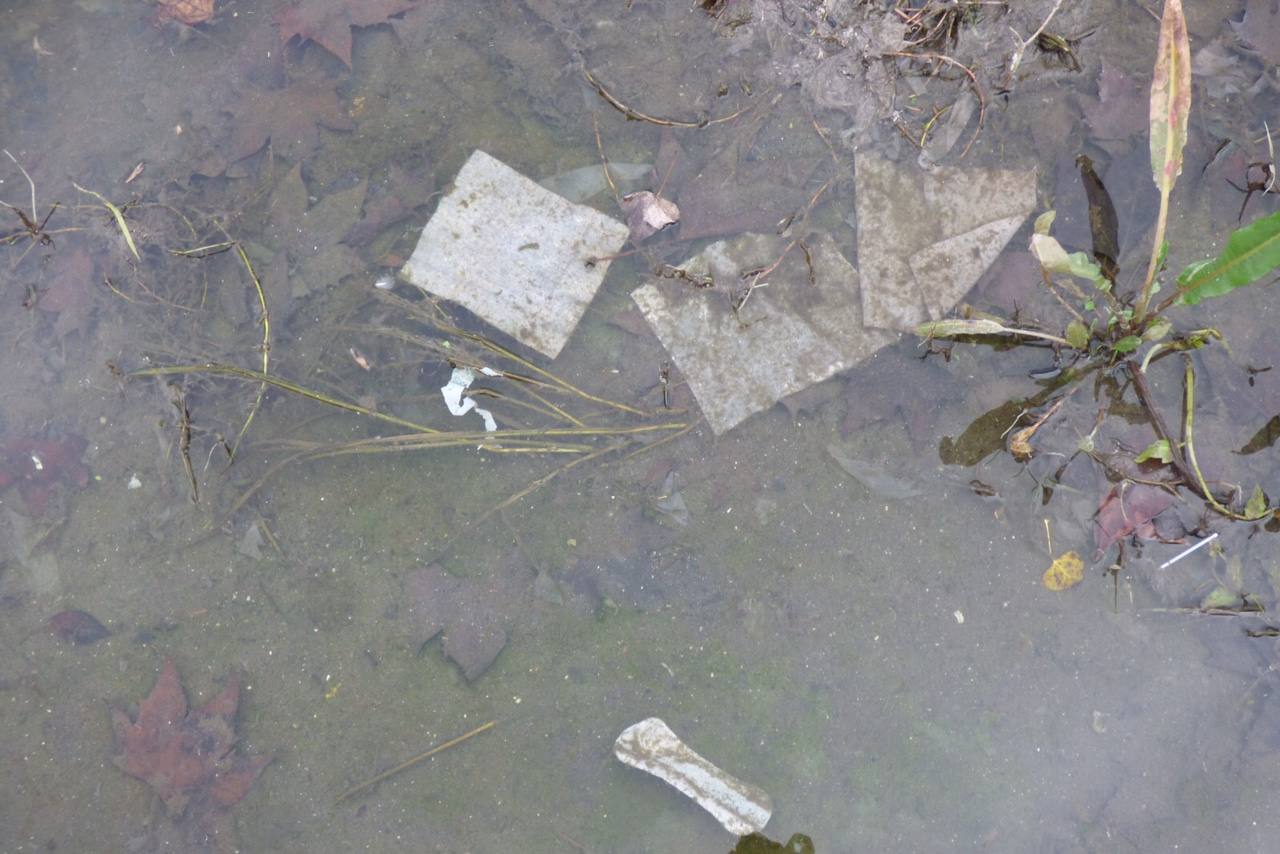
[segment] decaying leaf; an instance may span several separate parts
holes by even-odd
[[[349,69],[352,65],[352,28],[371,26],[387,22],[391,18],[413,8],[413,3],[396,0],[304,0],[286,9],[276,17],[282,43],[286,43],[296,36],[302,41],[312,40],[344,62]]]
[[[1246,0],[1245,13],[1241,21],[1232,25],[1238,36],[1255,50],[1269,63],[1273,65],[1280,64],[1280,5],[1274,0]]]
[[[468,681],[474,681],[492,664],[507,643],[506,618],[495,604],[497,597],[492,589],[475,581],[451,575],[437,564],[431,564],[409,573],[404,582],[405,599],[408,603],[408,617],[414,643],[418,649],[443,632],[443,652],[457,664]]]
[[[177,23],[192,26],[209,21],[213,17],[216,0],[158,0],[155,12],[156,21],[173,21]]]
[[[1168,490],[1148,484],[1124,482],[1113,487],[1104,498],[1095,517],[1094,535],[1098,554],[1103,553],[1114,544],[1131,535],[1144,539],[1156,538],[1154,519],[1176,502],[1176,496]]]
[[[631,241],[637,244],[680,220],[680,210],[674,202],[657,195],[650,191],[644,190],[621,196],[620,205],[627,218]]]
[[[1166,200],[1182,170],[1183,152],[1187,139],[1187,127],[1191,98],[1191,60],[1186,22],[1181,0],[1166,0],[1161,25],[1156,65],[1151,86],[1150,111],[1150,147],[1154,181]]]
[[[271,761],[271,756],[239,754],[236,750],[235,718],[240,698],[239,682],[233,675],[224,690],[197,709],[190,710],[173,661],[167,658],[151,693],[140,703],[136,720],[117,708],[111,712],[118,750],[112,761],[125,773],[146,782],[161,799],[174,818],[182,816],[212,832],[216,820],[245,796],[264,767]]]
[[[319,126],[334,130],[351,130],[354,126],[336,92],[334,83],[320,80],[306,80],[279,90],[248,90],[231,109],[236,119],[231,144],[231,160],[236,161],[254,154],[270,139],[275,152],[287,158],[300,158],[312,152],[319,145]]]
[[[1081,108],[1095,136],[1101,139],[1126,139],[1146,129],[1143,114],[1143,96],[1137,83],[1112,62],[1104,59],[1098,79],[1098,95],[1096,99],[1088,98],[1082,99]]]
[[[1084,567],[1082,559],[1075,550],[1067,552],[1055,559],[1042,576],[1042,584],[1048,589],[1056,592],[1065,590],[1075,586],[1083,579]]]

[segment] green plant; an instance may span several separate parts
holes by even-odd
[[[1235,519],[1256,520],[1274,514],[1259,487],[1244,507],[1237,510],[1211,493],[1196,461],[1192,435],[1196,375],[1188,358],[1186,366],[1183,433],[1180,440],[1169,432],[1148,391],[1144,376],[1153,359],[1175,352],[1198,349],[1221,335],[1213,328],[1179,332],[1166,314],[1174,307],[1192,305],[1256,282],[1280,266],[1280,213],[1262,217],[1232,232],[1221,255],[1188,265],[1174,280],[1171,293],[1156,304],[1169,247],[1165,238],[1172,192],[1181,171],[1191,103],[1191,56],[1181,0],[1165,0],[1150,96],[1150,143],[1153,178],[1161,198],[1149,263],[1141,285],[1125,296],[1114,293],[1114,261],[1100,247],[1114,244],[1114,213],[1108,200],[1099,206],[1090,191],[1094,254],[1068,253],[1050,233],[1055,213],[1050,210],[1037,219],[1031,244],[1048,288],[1072,317],[1059,336],[989,317],[964,317],[920,324],[916,333],[927,338],[952,338],[993,335],[1045,340],[1082,357],[1063,383],[1124,361],[1139,399],[1160,438],[1134,460],[1158,459],[1173,466],[1184,485],[1202,497],[1215,511]],[[1028,429],[1014,435],[1025,440],[1052,414],[1052,410]],[[1087,190],[1092,168],[1082,157]],[[1150,345],[1140,362],[1134,355],[1143,345]]]

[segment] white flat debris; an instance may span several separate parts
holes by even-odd
[[[897,334],[864,328],[858,274],[828,236],[817,236],[808,244],[813,266],[813,281],[799,246],[792,248],[775,271],[760,280],[768,286],[755,288],[735,314],[730,301],[750,279],[744,280],[743,272],[769,266],[780,256],[790,241],[774,236],[750,234],[713,244],[680,267],[692,275],[712,275],[715,287],[697,288],[683,280],[661,279],[632,291],[633,299],[683,373],[714,433],[721,434],[785,397],[855,365],[898,338]]]
[[[924,320],[943,318],[969,291],[1033,210],[1035,202],[1035,172],[1014,170],[938,168],[925,173],[914,165],[900,166],[867,154],[858,154],[856,182],[860,273],[848,262],[830,237],[816,234],[806,238],[812,266],[795,246],[767,276],[753,278],[749,271],[767,269],[780,257],[790,241],[782,237],[751,234],[713,244],[679,267],[691,277],[711,275],[715,285],[697,288],[688,278],[663,278],[632,291],[633,299],[683,373],[713,431],[719,435],[784,398],[858,364]],[[743,303],[742,288],[754,281],[758,285]]]
[[[465,163],[420,236],[419,243],[400,276],[436,296],[456,302],[529,347],[553,359],[563,348],[601,283],[610,265],[606,260],[587,266],[587,259],[613,255],[622,247],[628,236],[627,226],[592,208],[573,203],[553,193],[479,149]]]
[[[769,821],[772,810],[771,801],[766,793],[729,775],[685,745],[661,719],[649,718],[627,728],[617,738],[614,748],[616,757],[626,764],[655,775],[694,800],[716,818],[730,833],[739,836],[761,831]]]
[[[938,167],[932,171],[900,166],[865,152],[856,156],[856,209],[858,224],[858,260],[863,282],[863,316],[868,326],[910,332],[921,322],[942,319],[970,290],[1035,207],[1035,171],[982,168]]]

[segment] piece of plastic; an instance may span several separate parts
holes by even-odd
[[[710,813],[733,835],[742,836],[762,830],[770,819],[772,808],[769,796],[761,789],[736,779],[686,746],[661,719],[655,717],[644,720],[625,729],[616,740],[614,750],[618,759],[626,764],[655,775],[691,798]]]

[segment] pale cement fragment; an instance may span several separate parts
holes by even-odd
[[[973,286],[1035,207],[1035,171],[982,168],[939,167],[930,171],[900,166],[867,152],[856,157],[856,208],[858,224],[858,261],[863,283],[863,316],[868,326],[910,332],[922,321],[942,318]]]
[[[607,259],[588,266],[587,259],[609,257],[621,248],[629,235],[627,226],[592,208],[573,203],[549,191],[479,149],[467,160],[423,231],[415,251],[401,271],[401,277],[432,294],[457,303],[538,352],[554,359],[564,346],[609,269]]]
[[[635,290],[631,296],[687,380],[712,430],[718,435],[790,395],[861,362],[898,338],[897,334],[864,328],[858,274],[827,235],[815,236],[808,245],[813,263],[813,282],[800,249],[796,246],[735,314],[731,306],[731,294],[744,285],[743,272],[767,266],[779,257],[790,241],[773,235],[748,234],[713,244],[680,267],[692,275],[711,275],[716,283],[712,288],[697,288],[679,279],[658,279]]]
[[[736,779],[686,746],[661,719],[655,717],[644,720],[625,729],[616,740],[614,750],[618,759],[626,764],[655,775],[694,800],[711,814],[733,835],[742,836],[762,830],[770,819],[772,807],[769,795],[760,789]]]

